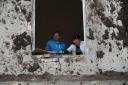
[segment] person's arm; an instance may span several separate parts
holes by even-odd
[[[47,42],[45,49],[47,51],[51,51],[50,42]]]
[[[65,48],[65,44],[62,45],[63,49],[63,53],[66,54],[70,54],[70,52]]]
[[[64,51],[65,49],[65,44],[63,42],[62,47]]]
[[[72,53],[73,52],[75,48],[74,49],[74,45],[70,45],[68,49],[66,50],[70,53]]]

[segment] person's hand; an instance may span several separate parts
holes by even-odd
[[[36,48],[32,53],[32,55],[40,55],[44,54],[42,49],[40,48]]]
[[[36,48],[36,51],[44,51],[40,48]]]

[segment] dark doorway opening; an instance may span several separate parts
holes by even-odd
[[[61,32],[62,34],[62,38],[64,42],[65,42],[67,46],[70,45],[72,36],[74,34],[80,34],[82,38],[82,40],[84,40],[83,29],[83,21],[82,8],[82,4],[81,0],[36,0],[36,17],[35,26],[36,24],[35,33],[35,48],[44,48],[47,41],[51,38],[51,34],[55,31],[57,30]]]

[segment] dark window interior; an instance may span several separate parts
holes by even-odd
[[[62,40],[68,45],[70,45],[71,41],[72,35],[76,33],[81,35],[83,41],[83,26],[82,9],[82,4],[81,0],[36,0],[36,18],[35,39],[35,45],[36,49],[37,47],[44,48],[46,43],[51,37],[53,32],[57,30],[61,32],[62,34]]]

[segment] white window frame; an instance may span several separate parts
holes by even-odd
[[[87,22],[88,18],[87,20],[88,15],[87,10],[87,0],[82,0],[82,4],[83,16],[83,27],[84,37],[84,41],[86,49],[85,50],[87,49],[86,42],[87,38],[86,40],[86,34],[88,26],[87,28]],[[36,50],[35,49],[35,22],[36,16],[35,18],[36,14],[35,16],[36,12],[35,14],[36,10],[35,12],[36,8],[36,5],[35,7],[36,1],[37,0],[32,0],[32,51]]]
[[[36,5],[35,7],[36,1],[37,0],[32,0],[32,51],[36,50],[35,49],[35,18],[36,20],[35,15],[36,17],[35,13],[36,15],[35,10]]]
[[[87,11],[88,7],[88,4],[87,6],[88,0],[82,0],[82,4],[83,14],[83,25],[84,39],[84,45],[85,43],[84,47],[85,45],[85,50],[86,52],[84,53],[88,53],[87,52],[88,47],[87,49],[87,43],[86,34],[88,26],[87,23],[88,25],[88,9]]]

